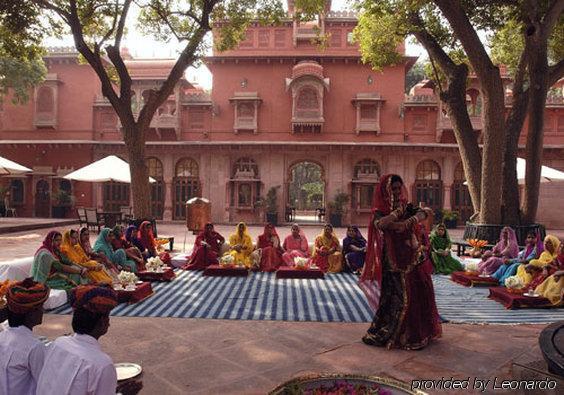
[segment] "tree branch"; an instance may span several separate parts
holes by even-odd
[[[125,23],[129,9],[132,0],[126,0],[124,4],[123,8],[118,25],[118,26],[114,43],[114,47],[115,47],[119,50],[124,31]],[[117,14],[117,10],[116,8],[116,12]]]
[[[564,10],[564,0],[554,0],[550,6],[546,13],[542,19],[542,25],[543,33],[547,39],[550,35],[554,27],[558,21],[561,15]]]
[[[33,3],[43,7],[46,9],[56,12],[68,25],[70,17],[70,13],[66,11],[62,8],[53,4],[50,2],[46,0],[33,0]]]

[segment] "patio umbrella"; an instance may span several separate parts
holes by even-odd
[[[20,165],[17,163],[2,157],[0,157],[0,175],[23,174],[29,172],[33,171],[32,170],[24,166]]]
[[[541,175],[540,182],[545,183],[555,181],[564,180],[564,172],[558,170],[547,166],[541,166]],[[518,183],[521,185],[525,184],[526,164],[526,160],[518,157],[517,160],[517,175]],[[462,184],[467,185],[466,181]]]
[[[130,168],[128,163],[116,156],[110,155],[91,164],[70,173],[63,177],[66,179],[90,182],[110,182],[110,181],[126,183],[131,183]],[[149,176],[149,182],[156,182],[156,180]]]

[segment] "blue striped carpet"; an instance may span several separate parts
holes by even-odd
[[[351,274],[327,274],[324,280],[298,279],[276,279],[274,273],[251,273],[247,278],[233,277],[203,277],[201,272],[187,271],[177,271],[177,277],[172,283],[153,283],[154,295],[139,303],[132,305],[121,304],[112,311],[113,316],[163,317],[228,319],[339,322],[371,322],[372,314],[357,284],[358,277]],[[459,323],[546,323],[564,319],[564,309],[534,310],[506,310],[502,305],[487,298],[488,288],[467,288],[451,282],[447,276],[434,276],[434,280],[437,303],[441,316],[446,320]],[[52,311],[59,314],[68,314],[71,310],[67,305]]]

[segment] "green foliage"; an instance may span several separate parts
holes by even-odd
[[[278,189],[280,188],[280,185],[269,188],[265,200],[266,212],[270,214],[274,214],[277,213],[278,209],[277,198]]]
[[[411,89],[418,83],[425,79],[427,76],[426,66],[429,62],[423,62],[417,61],[413,66],[406,74],[405,81],[405,93],[408,94]]]
[[[329,203],[329,207],[332,213],[344,215],[346,211],[346,206],[350,200],[350,198],[349,194],[342,192],[338,192],[335,196],[333,200]]]
[[[523,27],[518,21],[512,20],[496,31],[493,34],[490,41],[492,59],[495,63],[507,65],[510,72],[514,74],[516,70],[522,53],[525,47],[523,32],[522,33]]]
[[[446,221],[454,221],[458,219],[459,215],[460,214],[456,211],[454,211],[443,209],[442,212],[442,219]]]
[[[71,206],[74,202],[74,196],[70,193],[67,191],[63,189],[59,189],[58,191],[54,193],[53,198],[54,201],[56,206]]]

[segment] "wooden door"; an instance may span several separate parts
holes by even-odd
[[[39,180],[36,185],[35,194],[35,216],[38,217],[47,218],[51,216],[51,205],[50,186],[47,180]]]

